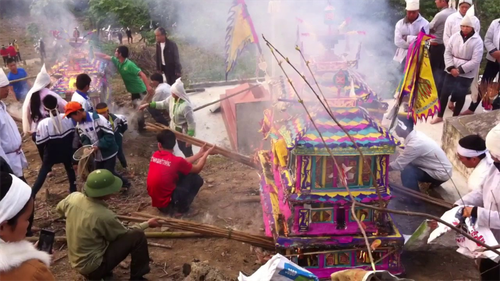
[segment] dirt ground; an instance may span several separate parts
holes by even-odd
[[[259,203],[233,203],[235,199],[258,195],[259,178],[256,170],[220,157],[211,157],[202,173],[205,183],[192,206],[201,212],[191,220],[223,227],[227,227],[256,234],[263,234],[262,210]],[[204,238],[195,239],[149,239],[149,241],[171,246],[172,250],[150,246],[151,264],[151,272],[147,277],[151,280],[182,280],[182,265],[194,261],[206,261],[230,278],[235,280],[239,271],[251,274],[260,266],[256,261],[256,256],[248,244],[226,239]],[[147,194],[145,182],[148,169],[149,158],[156,147],[154,135],[139,135],[129,131],[125,136],[124,145],[127,158],[129,162],[129,176],[134,184],[129,195],[118,195],[110,202],[110,206],[117,214],[128,215],[139,210],[153,214],[159,213],[150,206],[150,199]],[[403,261],[406,271],[406,277],[416,280],[479,280],[473,261],[460,255],[452,248],[444,248],[437,250],[427,250],[420,252],[404,252]],[[59,221],[55,209],[56,204],[69,193],[65,170],[59,165],[54,168],[55,175],[48,179],[37,197],[35,223],[36,227],[54,230],[57,236],[64,236],[64,222]],[[25,30],[22,22],[13,23],[0,20],[0,45],[12,39],[18,39],[24,59],[33,59],[38,57],[32,46],[12,34],[25,34]],[[58,242],[56,246],[55,261],[51,269],[58,280],[84,280],[81,276],[71,269],[67,259],[65,243]],[[41,163],[35,146],[29,138],[22,146],[30,164],[26,172],[28,183],[33,185]],[[390,204],[391,208],[426,212],[439,216],[446,210],[423,203],[408,205],[398,196]],[[397,225],[403,234],[412,234],[423,219],[403,216],[394,216]],[[128,279],[128,264],[124,263],[115,269],[115,280]],[[123,88],[118,79],[112,79],[112,88],[118,100],[127,99],[121,95]],[[29,73],[35,75],[40,65],[34,64],[27,67]],[[391,172],[391,180],[399,182],[399,175]],[[149,231],[157,232],[162,230],[154,229]]]

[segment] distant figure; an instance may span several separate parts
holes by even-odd
[[[17,53],[19,63],[20,61],[21,63],[22,59],[21,57],[19,45],[17,44],[17,40],[14,40],[13,43],[15,49]]]
[[[39,50],[41,59],[41,63],[43,64],[46,57],[45,44],[42,38],[40,38],[39,43]]]
[[[9,58],[7,61],[7,65],[10,71],[8,74],[8,78],[10,81],[25,78],[28,76],[24,68],[17,67],[17,64],[13,58]],[[15,94],[17,101],[23,102],[26,95],[31,87],[31,84],[26,80],[17,82],[11,84],[12,89]]]
[[[171,86],[182,74],[182,67],[180,61],[178,49],[177,44],[167,38],[167,34],[165,28],[160,27],[155,30],[156,44],[156,63],[157,71],[164,74],[166,78],[166,82]]]
[[[133,40],[132,33],[131,29],[128,27],[127,26],[126,32],[128,43],[129,44],[133,44]]]
[[[10,58],[13,58],[16,62],[17,60],[17,53],[15,49],[15,48],[12,43],[10,43],[8,48],[7,49],[8,53]]]
[[[5,46],[6,45],[2,45],[1,49],[0,50],[0,55],[2,56],[5,68],[7,65],[7,59],[9,58],[9,54]]]
[[[119,31],[118,30],[117,35],[119,42],[119,44],[122,45],[123,43],[123,35],[121,31]]]
[[[78,41],[79,36],[80,38],[80,32],[78,28],[79,27],[75,27],[74,31],[73,32],[73,38],[75,39],[75,43],[79,42]]]
[[[393,59],[400,64],[400,69],[403,73],[405,65],[405,60],[408,50],[409,46],[417,37],[423,27],[426,33],[430,32],[429,31],[429,22],[419,14],[419,0],[407,0],[406,7],[406,17],[398,21],[395,28],[394,42],[397,48],[396,53]]]

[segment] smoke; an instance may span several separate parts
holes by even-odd
[[[337,56],[347,55],[348,60],[355,59],[360,43],[361,47],[359,70],[364,75],[367,82],[374,90],[385,89],[378,94],[387,96],[393,89],[388,89],[386,84],[387,80],[399,79],[397,65],[392,63],[392,58],[395,50],[393,39],[395,19],[386,18],[392,8],[384,1],[362,0],[355,1],[343,0],[341,1],[331,1],[334,8],[334,23],[331,29],[336,29],[344,20],[351,19],[346,30],[351,31],[363,31],[365,35],[357,34],[349,36],[349,43],[342,39],[337,42],[334,49]],[[325,54],[325,46],[317,39],[327,35],[330,27],[324,23],[325,9],[328,4],[327,0],[303,1],[279,1],[278,12],[269,14],[269,1],[255,0],[246,0],[248,11],[252,19],[260,41],[260,46],[268,64],[268,73],[276,76],[283,75],[261,36],[265,36],[274,46],[287,56],[294,65],[300,66],[301,60],[295,48],[298,30],[301,35],[304,53],[313,59]],[[179,36],[189,44],[199,47],[214,55],[224,57],[227,22],[229,9],[232,5],[233,0],[202,1],[196,0],[182,0],[176,4],[176,22],[174,26],[174,34]],[[255,46],[250,45],[243,53],[252,54],[258,53]],[[149,0],[158,4],[163,0]],[[290,73],[291,69],[287,67],[286,71]],[[173,28],[167,25],[168,30]]]

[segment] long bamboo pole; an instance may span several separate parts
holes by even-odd
[[[146,122],[146,129],[153,131],[170,130],[176,135],[177,139],[190,144],[201,147],[205,144],[210,147],[214,146],[214,145],[201,140],[194,137],[189,136],[180,132],[173,130],[166,126],[158,123],[150,123]],[[219,154],[223,156],[241,163],[256,169],[260,169],[260,166],[256,163],[249,157],[240,154],[220,147],[216,146],[213,153]]]
[[[191,232],[145,232],[146,237],[149,238],[165,239],[166,238],[170,239],[177,238],[207,238],[212,236]],[[55,239],[56,242],[66,242],[67,239],[66,236],[56,236]],[[26,237],[25,240],[31,242],[37,242],[39,239],[39,237]],[[140,220],[143,221],[145,220]]]
[[[391,184],[389,184],[391,188],[398,192],[404,193],[404,194],[427,202],[444,208],[450,209],[453,205],[453,204],[447,202],[430,196],[407,188],[390,183]]]
[[[23,81],[36,78],[38,76],[28,76],[30,77],[26,77],[18,79],[13,80],[9,80],[9,83],[14,83]]]

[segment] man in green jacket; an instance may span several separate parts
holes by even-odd
[[[123,186],[127,192],[131,185],[127,179],[118,174],[115,170],[117,153],[118,153],[118,146],[116,142],[115,135],[108,120],[103,116],[95,112],[91,113],[85,112],[80,103],[76,102],[68,102],[65,107],[65,116],[72,119],[74,123],[81,141],[82,145],[92,145],[94,152],[95,169],[107,169],[116,176],[120,178],[123,183]]]
[[[89,175],[84,188],[83,193],[75,192],[65,198],[58,204],[56,209],[59,214],[66,218],[66,233],[70,265],[89,280],[100,280],[111,277],[113,269],[130,254],[131,258],[130,271],[130,280],[147,280],[143,276],[150,272],[148,247],[144,229],[159,227],[160,225],[156,219],[152,219],[134,226],[130,229],[125,228],[118,219],[116,214],[108,208],[106,201],[119,191],[122,185],[122,181],[107,170],[96,170]]]

